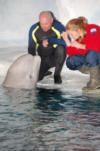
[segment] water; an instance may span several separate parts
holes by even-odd
[[[64,67],[62,74],[63,80],[63,84],[60,86],[55,86],[53,83],[53,76],[46,78],[38,84],[36,90],[25,90],[2,88],[4,87],[0,86],[0,151],[100,151],[100,96],[95,95],[91,95],[87,96],[82,94],[81,88],[85,85],[89,77],[78,72],[72,72],[65,68]],[[7,48],[7,50],[0,51],[0,64],[2,72],[0,79],[1,84],[4,77],[8,66],[12,63],[15,58],[23,53],[23,48],[20,52],[17,47],[16,49]]]
[[[37,88],[35,91],[33,90],[28,91],[24,90],[19,90],[5,89],[1,87],[0,92],[0,151],[100,151],[100,98],[94,98],[83,96],[77,96],[73,97],[71,94],[62,91],[58,89],[51,89]]]

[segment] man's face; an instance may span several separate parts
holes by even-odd
[[[52,19],[47,16],[41,16],[39,20],[40,21],[40,25],[43,30],[43,31],[47,32],[51,27],[52,25]]]

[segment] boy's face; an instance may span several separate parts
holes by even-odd
[[[69,35],[71,35],[75,41],[77,39],[80,37],[80,32],[77,30],[68,30]]]

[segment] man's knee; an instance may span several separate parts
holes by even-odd
[[[66,57],[66,52],[64,47],[62,46],[57,46],[55,53],[55,58],[59,58],[60,62],[64,62]]]
[[[91,51],[87,54],[86,59],[86,64],[89,66],[94,66],[98,64],[97,52],[95,51]]]
[[[66,52],[64,47],[60,45],[58,47],[57,45],[56,51],[59,55],[63,55],[66,56]]]

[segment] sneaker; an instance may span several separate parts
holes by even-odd
[[[57,84],[61,84],[62,82],[61,76],[59,75],[54,75],[54,83]]]

